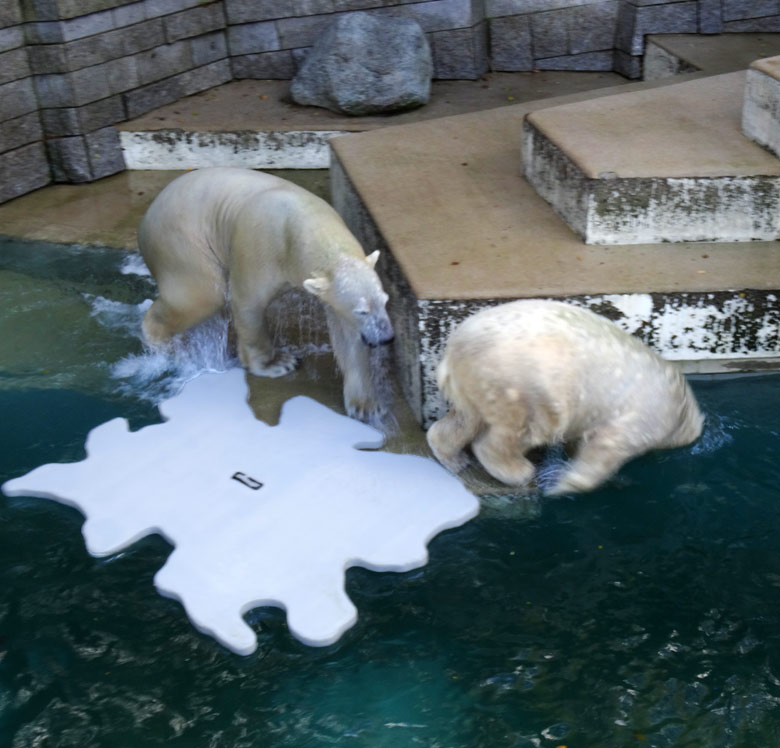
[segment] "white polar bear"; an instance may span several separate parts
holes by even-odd
[[[701,434],[703,419],[694,396],[681,372],[632,336],[598,314],[560,302],[525,299],[480,311],[461,323],[451,335],[437,373],[438,385],[453,408],[428,430],[427,440],[438,460],[455,473],[464,467],[467,459],[463,450],[471,442],[474,455],[491,475],[510,486],[522,486],[532,479],[535,469],[525,455],[531,448],[558,443],[577,443],[576,455],[548,494],[552,495],[593,489],[632,458],[652,449],[677,447],[692,442]]]
[[[253,375],[273,377],[284,375],[296,367],[294,356],[275,351],[265,320],[266,309],[275,296],[292,286],[302,288],[324,301],[334,354],[344,377],[344,402],[348,414],[364,421],[379,416],[382,408],[371,385],[368,347],[391,342],[394,333],[386,311],[387,298],[374,268],[380,252],[365,256],[363,249],[333,208],[323,200],[291,182],[261,172],[237,168],[208,168],[187,173],[167,185],[151,204],[138,229],[139,249],[158,285],[158,297],[147,311],[143,321],[144,338],[155,346],[222,311],[229,303],[241,362]]]

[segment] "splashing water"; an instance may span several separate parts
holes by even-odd
[[[141,255],[137,253],[129,253],[119,266],[119,272],[124,275],[136,275],[146,277],[153,282],[150,272]]]

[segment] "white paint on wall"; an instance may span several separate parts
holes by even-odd
[[[711,178],[661,178],[636,180],[636,190],[628,190],[621,179],[612,190],[597,196],[608,182],[591,181],[585,232],[586,243],[602,245],[700,241],[731,242],[754,241],[774,241],[780,237],[780,179],[769,177],[724,177]],[[638,198],[642,205],[634,207]]]
[[[686,371],[722,371],[728,368],[749,370],[751,361],[757,362],[758,368],[780,367],[780,304],[774,294],[766,294],[762,310],[757,311],[754,302],[735,291],[733,297],[719,300],[715,294],[670,294],[661,306],[650,294],[602,294],[564,300],[574,305],[599,310],[612,308],[624,316],[614,320],[619,327],[649,343],[650,347],[668,360],[684,362]],[[425,428],[446,413],[447,405],[438,390],[435,373],[448,337],[460,321],[493,303],[489,302],[453,302],[420,300],[418,304],[420,340],[420,367],[422,382],[422,417]]]

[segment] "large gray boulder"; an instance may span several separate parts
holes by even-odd
[[[358,12],[340,16],[327,28],[311,49],[291,84],[290,94],[297,104],[318,106],[350,115],[376,114],[411,109],[425,104],[429,98],[433,64],[428,42],[419,24],[411,18],[383,16],[379,18],[367,13]]]

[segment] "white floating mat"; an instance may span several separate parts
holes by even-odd
[[[379,571],[407,571],[427,563],[426,543],[439,532],[462,524],[478,514],[479,501],[433,459],[358,449],[381,447],[385,439],[378,430],[341,415],[308,398],[298,396],[284,403],[279,426],[271,427],[255,418],[249,407],[243,370],[220,374],[204,374],[188,383],[179,395],[159,405],[166,422],[129,432],[126,419],[117,418],[91,430],[86,441],[87,458],[78,463],[44,465],[1,486],[6,495],[45,497],[77,507],[87,516],[82,530],[88,551],[96,557],[116,553],[147,534],[160,533],[176,547],[154,579],[160,593],[181,600],[193,624],[239,654],[250,654],[257,646],[255,634],[241,617],[249,609],[270,604],[285,609],[291,633],[306,644],[318,646],[334,643],[357,619],[356,609],[344,591],[344,573],[352,565]]]

